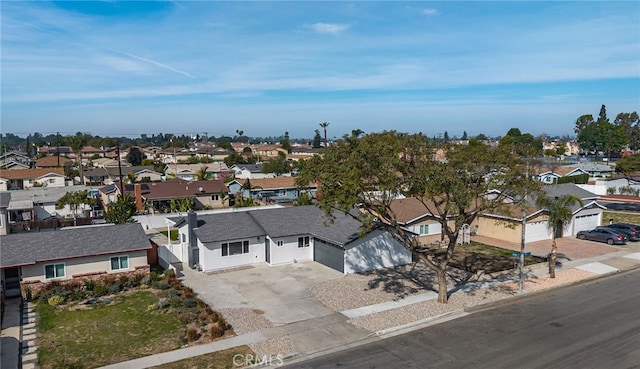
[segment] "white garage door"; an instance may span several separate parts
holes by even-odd
[[[600,225],[600,219],[599,214],[595,214],[579,215],[574,218],[574,225],[573,229],[574,235],[578,232],[582,230],[589,230],[594,228]]]
[[[537,222],[531,222],[526,224],[525,233],[525,242],[532,242],[544,240],[547,240],[551,238],[551,231],[548,229],[546,221],[541,221]]]

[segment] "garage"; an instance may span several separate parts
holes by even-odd
[[[530,222],[526,224],[525,233],[525,242],[533,242],[538,241],[547,240],[551,238],[551,232],[548,227],[548,223],[545,219],[545,221]]]
[[[573,235],[577,234],[577,232],[584,230],[590,230],[600,225],[601,221],[600,216],[601,213],[595,213],[589,214],[579,215],[575,216],[574,220]]]
[[[314,239],[314,251],[313,260],[326,266],[344,273],[344,250],[340,247],[336,245],[331,244],[319,239]]]

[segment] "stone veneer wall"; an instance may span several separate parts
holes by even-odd
[[[134,270],[114,273],[108,273],[104,271],[100,272],[72,275],[72,279],[46,281],[45,282],[39,281],[21,281],[21,294],[23,298],[27,298],[26,288],[28,287],[32,296],[36,296],[44,286],[54,281],[57,281],[61,285],[74,284],[72,283],[83,282],[89,279],[94,280],[99,283],[101,281],[107,278],[115,278],[117,279],[123,276],[130,278],[138,275],[149,276],[150,274],[150,265],[135,266]]]

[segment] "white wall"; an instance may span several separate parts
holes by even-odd
[[[203,244],[199,242],[199,247],[200,265],[203,271],[209,271],[237,267],[261,262],[265,263],[265,257],[264,238],[261,236],[259,242],[255,236],[250,238],[246,238],[228,241]],[[244,241],[249,240],[249,253],[237,255],[222,256],[221,244],[236,241]]]
[[[298,236],[293,237],[275,238],[271,239],[270,247],[271,251],[271,255],[270,264],[273,265],[295,262],[293,261],[312,260],[313,258],[313,249],[314,245],[313,236],[307,235],[310,240],[310,246],[299,248],[298,245]],[[277,246],[277,241],[283,241],[283,246]]]
[[[410,252],[400,244],[394,240],[388,233],[379,231],[370,232],[366,237],[347,246],[345,253],[345,274],[350,273],[354,273],[382,268],[408,264],[412,262],[412,256]]]

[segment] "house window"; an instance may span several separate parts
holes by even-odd
[[[310,240],[309,236],[304,236],[306,237],[299,237],[298,240],[298,246],[299,248],[308,247],[310,246]]]
[[[34,182],[34,180],[33,179],[29,179],[28,182],[29,184],[33,184]]]
[[[129,269],[128,256],[115,256],[117,257],[113,257],[110,259],[111,269],[112,270]]]
[[[277,242],[277,246],[281,247],[285,244],[284,243],[282,240],[278,240]]]
[[[182,238],[182,241],[183,243],[186,242],[186,234],[181,234]]]
[[[45,270],[45,279],[47,279],[60,278],[65,276],[65,264],[63,263],[60,263],[56,264],[49,264],[44,266]]]
[[[222,256],[229,256],[236,255],[245,254],[249,253],[249,241],[236,241],[238,242],[222,243]]]
[[[48,179],[49,184],[55,184],[55,179],[53,178],[49,178],[51,179]]]
[[[419,234],[421,235],[425,235],[429,234],[429,225],[420,225],[419,230]]]
[[[219,201],[219,196],[218,194],[214,194],[211,196],[211,200],[215,201]]]
[[[287,196],[287,190],[279,190],[278,195],[278,196],[283,197]]]

